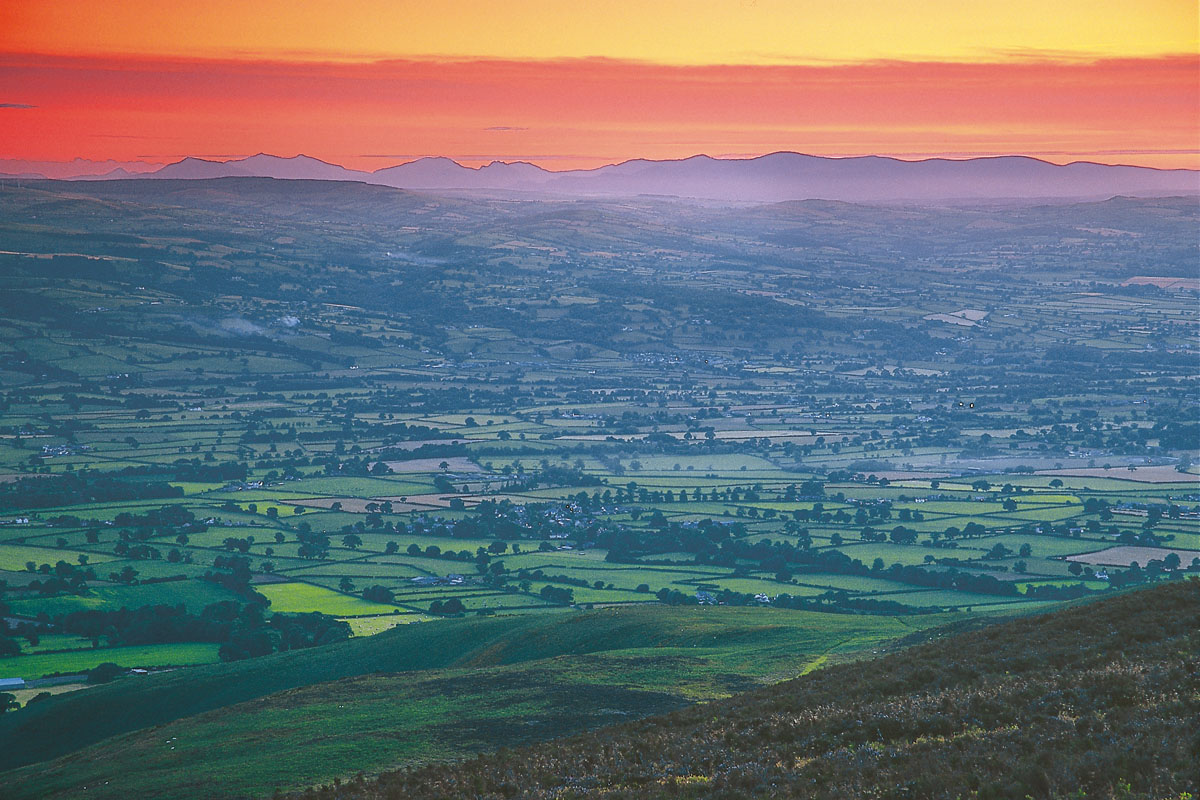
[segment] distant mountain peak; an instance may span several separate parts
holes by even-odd
[[[164,178],[195,179],[226,177],[266,177],[282,179],[323,180],[361,180],[369,174],[352,170],[302,154],[286,157],[265,153],[259,153],[249,157],[224,161],[212,161],[190,157],[164,167],[149,177]]]
[[[352,170],[301,153],[287,158],[266,153],[222,162],[188,156],[146,177],[188,179],[240,176],[317,180],[353,180],[411,190],[438,191],[536,192],[561,196],[671,196],[721,202],[764,203],[817,199],[861,203],[931,202],[1025,199],[1065,200],[1104,199],[1115,195],[1152,196],[1200,194],[1200,173],[1193,170],[1170,170],[1076,162],[1061,166],[1031,156],[1014,155],[906,160],[888,156],[823,157],[788,150],[753,156],[721,159],[704,153],[671,160],[632,159],[603,167],[555,172],[528,162],[495,160],[477,167],[466,166],[446,156],[426,156],[370,172]]]

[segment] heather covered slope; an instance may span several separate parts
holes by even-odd
[[[1180,798],[1200,785],[1200,583],[1181,581],[1083,606],[940,639],[872,661],[846,664],[733,698],[529,749],[503,751],[464,763],[391,774],[380,780],[309,791],[306,798],[607,798],[1109,798]]]

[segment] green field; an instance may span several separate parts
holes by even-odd
[[[233,594],[211,583],[195,580],[121,587],[102,586],[92,589],[88,594],[80,596],[65,595],[43,599],[15,599],[8,602],[14,612],[33,616],[40,612],[56,615],[85,610],[112,610],[161,604],[170,605],[183,604],[191,610],[198,611],[206,605],[232,599]]]
[[[127,668],[147,668],[187,666],[217,662],[217,645],[205,643],[180,643],[137,646],[123,646],[26,655],[0,660],[0,674],[4,677],[38,678],[48,675],[81,673],[106,662],[111,662]]]
[[[271,602],[272,609],[279,612],[304,613],[317,611],[336,616],[362,616],[389,613],[399,610],[398,607],[369,602],[357,597],[349,596],[315,585],[297,582],[263,586],[259,589]]]
[[[27,564],[31,562],[37,566],[44,564],[54,565],[59,561],[65,561],[71,564],[78,564],[80,556],[84,556],[88,563],[98,564],[114,560],[114,556],[108,556],[104,554],[90,553],[46,547],[35,547],[5,542],[0,547],[0,569],[15,571],[25,570]]]

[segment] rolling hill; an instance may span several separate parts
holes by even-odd
[[[738,692],[831,661],[852,657],[911,632],[958,619],[960,615],[929,615],[904,619],[803,612],[760,613],[757,609],[646,608],[601,609],[584,613],[467,619],[407,626],[342,644],[128,679],[49,699],[0,718],[0,766],[7,797],[74,797],[87,785],[90,797],[122,797],[132,790],[143,796],[190,798],[199,777],[212,786],[212,796],[262,795],[278,787],[298,789],[337,777],[468,755],[517,742],[535,742]]]
[[[437,765],[304,793],[305,800],[407,798],[736,798],[1185,798],[1200,785],[1200,581],[1176,582],[1094,603],[939,639],[876,660],[845,664],[739,696],[533,748],[500,751],[460,764]]]

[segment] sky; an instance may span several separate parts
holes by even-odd
[[[596,0],[584,2],[541,0],[362,0],[154,1],[7,0],[0,13],[0,168],[45,161],[168,162],[190,155],[224,160],[264,152],[287,156],[303,153],[355,168],[375,169],[426,155],[444,155],[468,164],[526,159],[551,169],[593,167],[632,158],[734,157],[784,150],[836,156],[875,154],[912,158],[1021,153],[1061,163],[1077,160],[1200,168],[1200,13],[1194,0]]]

